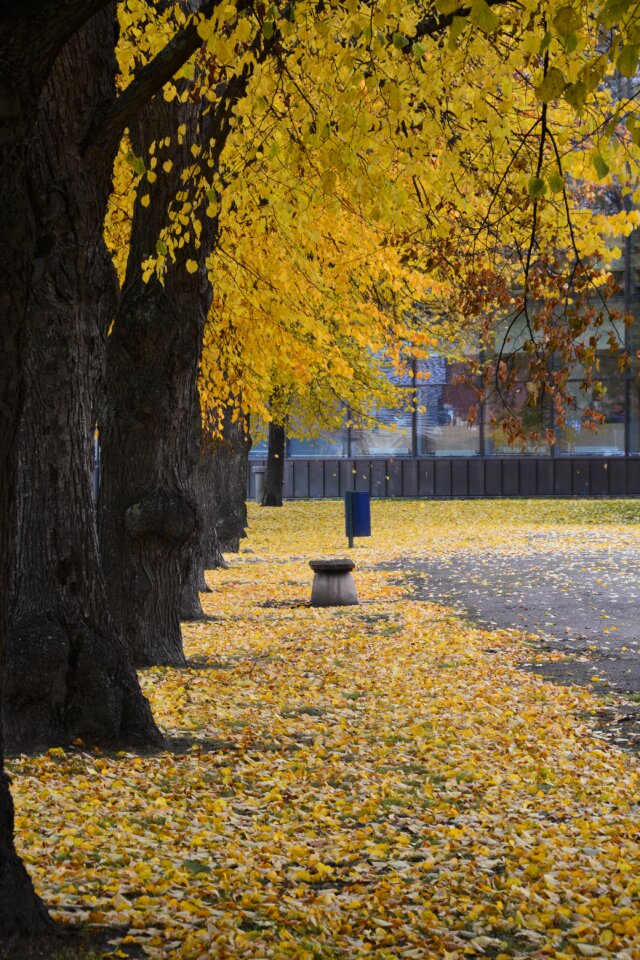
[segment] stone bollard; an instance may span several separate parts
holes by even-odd
[[[346,559],[313,560],[308,563],[314,572],[311,601],[311,607],[322,607],[346,605],[355,605],[359,604],[353,573],[355,565],[354,560]]]

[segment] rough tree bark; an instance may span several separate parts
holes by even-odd
[[[284,425],[271,421],[269,425],[268,438],[268,450],[264,492],[261,506],[282,507],[282,494],[284,478],[284,471],[286,438]]]
[[[151,142],[171,137],[171,171],[157,170],[156,182],[145,188],[151,199],[147,207],[136,201],[127,272],[120,307],[108,345],[106,402],[101,424],[103,467],[99,506],[101,549],[107,579],[110,607],[139,665],[184,663],[180,619],[183,588],[198,541],[197,507],[193,487],[193,474],[198,462],[200,444],[194,428],[194,405],[198,404],[197,381],[203,330],[212,295],[205,262],[216,240],[217,222],[205,214],[206,199],[192,212],[202,225],[198,250],[187,244],[178,251],[160,283],[156,277],[143,282],[141,263],[155,252],[158,235],[165,224],[167,207],[184,184],[180,174],[192,163],[191,138],[195,133],[206,146],[212,142],[210,162],[215,170],[231,126],[233,107],[245,93],[254,65],[246,64],[242,73],[229,80],[217,108],[204,115],[197,103],[167,102],[158,94],[128,126],[135,154],[146,156]],[[253,45],[258,60],[266,56],[274,43],[259,35]],[[181,145],[174,134],[181,123],[188,131]],[[186,260],[195,260],[198,268],[189,273]]]
[[[221,438],[215,441],[211,448],[212,459],[210,467],[211,477],[208,489],[211,500],[211,521],[215,526],[221,552],[238,552],[240,540],[245,537],[248,522],[246,500],[248,468],[248,460],[251,443],[246,419],[239,414],[234,421],[234,406],[228,405],[224,411]]]
[[[187,577],[184,584],[181,605],[181,619],[189,621],[203,619],[204,615],[199,593],[211,591],[205,579],[205,569],[228,568],[222,554],[218,540],[215,523],[211,521],[210,502],[210,466],[212,458],[210,451],[203,447],[194,477],[194,484],[199,522],[199,537],[197,547],[191,555]]]
[[[196,541],[188,559],[186,576],[183,582],[180,604],[180,619],[184,621],[192,621],[201,620],[205,617],[200,598],[200,592],[208,590],[204,576],[202,558],[207,547],[208,536],[204,526],[202,512],[200,504],[200,478],[202,459],[202,453],[191,477],[191,483],[196,511],[197,528],[196,535]],[[198,395],[193,407],[193,417],[195,421],[193,425],[194,435],[201,439],[201,420],[200,399]]]
[[[247,519],[246,496],[248,457],[251,443],[246,421],[241,415],[233,420],[234,406],[228,405],[223,412],[222,436],[214,439],[207,430],[203,431],[199,461],[195,474],[195,487],[200,525],[199,547],[193,554],[183,592],[181,616],[183,620],[196,620],[204,617],[199,594],[210,590],[205,580],[205,570],[228,567],[222,552],[238,552],[241,538],[246,536]]]
[[[8,939],[18,935],[34,936],[48,932],[52,924],[15,850],[13,808],[8,779],[3,770],[3,739],[1,721],[3,702],[3,678],[11,580],[15,552],[18,431],[24,396],[24,362],[28,292],[36,255],[36,232],[26,174],[26,142],[34,123],[39,96],[56,55],[67,40],[93,12],[97,4],[30,2],[4,5],[0,8],[0,224],[0,386],[0,937]]]
[[[216,523],[217,517],[216,503],[217,481],[215,449],[208,435],[204,432],[202,441],[200,458],[196,478],[196,488],[202,527],[200,564],[202,572],[201,582],[203,582],[205,570],[228,567],[223,556]]]
[[[27,286],[24,278],[29,276],[34,249],[30,218],[23,215],[28,208],[26,184],[23,179],[24,161],[20,150],[11,151],[2,129],[0,187],[0,264],[0,395],[0,670],[4,667],[11,573],[15,547],[16,480],[18,449],[17,433],[23,400],[24,326]],[[8,779],[3,770],[3,737],[0,725],[0,937],[11,937],[18,934],[33,935],[46,932],[51,925],[45,907],[36,894],[27,873],[15,850],[13,806]],[[3,704],[2,678],[0,675],[0,708]],[[4,59],[0,47],[0,62]]]
[[[199,406],[197,382],[203,327],[212,297],[205,261],[215,240],[216,222],[199,211],[202,224],[201,247],[195,252],[187,246],[178,251],[177,262],[169,265],[163,284],[155,277],[143,282],[141,263],[155,253],[158,236],[166,221],[166,210],[181,185],[181,173],[192,160],[190,149],[199,136],[200,108],[195,103],[167,102],[160,94],[142,109],[128,129],[135,154],[146,157],[151,143],[171,136],[171,172],[158,171],[157,180],[145,190],[152,198],[147,208],[136,200],[128,265],[121,302],[107,349],[107,386],[105,407],[100,420],[103,464],[99,502],[101,549],[107,582],[110,607],[138,665],[184,663],[180,623],[182,589],[199,533],[197,510],[191,478],[199,456]],[[188,131],[181,146],[175,134],[179,125],[184,123]],[[198,269],[191,274],[185,267],[186,261],[197,257]]]
[[[79,147],[96,111],[115,91],[115,5],[109,5],[80,30],[58,56],[42,96],[37,128],[28,147],[27,170],[35,217],[38,254],[30,291],[27,311],[26,398],[21,422],[18,479],[18,547],[16,556],[5,684],[5,729],[8,745],[17,750],[81,738],[93,743],[159,743],[163,741],[140,689],[133,663],[109,616],[99,558],[91,484],[90,448],[107,326],[116,308],[117,290],[113,268],[102,239],[102,224],[111,186],[112,150],[88,157]]]
[[[27,353],[28,407],[22,416],[20,467],[20,545],[13,576],[14,613],[2,714],[9,719],[8,740],[16,748],[78,736],[107,743],[162,743],[125,646],[118,639],[106,607],[90,493],[87,442],[95,420],[95,389],[106,325],[112,316],[114,286],[102,240],[102,224],[110,186],[112,159],[124,128],[141,104],[151,98],[201,44],[196,24],[188,24],[152,59],[119,97],[115,89],[115,3],[111,0],[25,0],[25,4],[2,4],[0,11],[0,142],[3,153],[20,141],[24,147],[2,185],[4,223],[27,234],[22,258],[7,258],[12,286],[21,290],[13,323],[26,325],[31,346]],[[204,6],[209,13],[216,0],[206,0]]]

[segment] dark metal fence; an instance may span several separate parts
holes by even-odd
[[[517,457],[459,458],[336,459],[290,459],[285,462],[284,498],[324,498],[341,497],[349,490],[369,492],[373,497],[441,498],[513,497],[632,497],[640,495],[640,458],[615,457],[607,458],[570,457],[556,458]],[[266,465],[266,460],[251,460],[249,472],[248,495],[252,500],[256,494],[253,467]]]

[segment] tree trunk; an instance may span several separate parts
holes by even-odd
[[[207,590],[206,583],[202,589],[201,583],[204,579],[204,569],[202,565],[202,558],[205,545],[205,533],[202,514],[198,500],[199,494],[198,483],[199,463],[194,472],[191,482],[195,496],[197,525],[196,538],[196,543],[189,557],[186,577],[183,582],[180,609],[180,618],[184,621],[195,621],[205,619],[199,594],[201,589]],[[192,415],[193,419],[192,428],[195,436],[201,436],[201,418],[200,399],[196,388],[196,401],[193,405]]]
[[[210,499],[210,523],[215,527],[221,552],[238,552],[240,540],[246,536],[247,520],[246,496],[249,452],[251,443],[246,419],[240,414],[233,420],[234,406],[228,405],[224,412],[221,438],[212,442],[211,451],[210,476],[207,494]]]
[[[147,158],[152,142],[158,167],[140,190],[151,201],[143,207],[140,194],[136,202],[127,271],[120,309],[109,341],[107,391],[103,422],[103,473],[99,507],[102,551],[111,607],[139,665],[184,662],[179,620],[182,590],[198,540],[197,511],[193,488],[193,474],[199,458],[199,439],[192,426],[203,329],[212,298],[206,262],[217,237],[217,221],[205,214],[210,201],[199,192],[184,219],[185,232],[172,234],[173,249],[166,259],[162,284],[154,274],[146,284],[142,277],[142,262],[156,254],[160,232],[167,223],[167,208],[189,192],[182,173],[194,167],[194,139],[204,162],[194,182],[216,170],[232,124],[234,107],[245,94],[256,63],[267,57],[274,44],[259,32],[251,46],[255,56],[221,87],[221,98],[215,106],[203,111],[185,79],[180,82],[182,96],[169,103],[159,93],[128,126],[134,152]],[[202,63],[206,78],[215,65],[204,56]]]
[[[3,228],[0,232],[0,355],[3,359],[0,365],[0,671],[4,668],[11,574],[15,548],[16,479],[18,450],[18,426],[23,402],[24,320],[26,305],[26,280],[30,275],[33,247],[27,193],[23,175],[24,159],[17,153],[13,167],[3,149],[0,179],[0,218]],[[1,718],[4,697],[2,679],[0,675],[0,936],[9,938],[20,934],[33,936],[47,931],[51,924],[42,901],[37,897],[27,873],[15,850],[13,806],[8,779],[3,770],[3,740]]]
[[[55,63],[41,99],[37,128],[28,147],[27,170],[35,217],[36,255],[27,312],[26,395],[20,430],[18,517],[19,538],[14,570],[12,608],[6,669],[4,714],[7,743],[14,749],[27,749],[80,738],[93,744],[162,743],[130,658],[107,612],[105,589],[99,559],[91,483],[91,443],[106,331],[116,304],[114,272],[102,240],[102,226],[109,193],[113,153],[106,150],[88,160],[79,147],[95,112],[115,91],[115,5],[108,4],[67,44]]]
[[[282,507],[282,493],[284,478],[285,446],[285,426],[271,421],[269,425],[268,440],[268,451],[264,493],[262,501],[262,506]]]
[[[192,477],[199,455],[199,406],[197,380],[203,328],[212,296],[205,261],[215,240],[216,222],[197,211],[202,223],[201,247],[196,251],[186,246],[177,251],[177,263],[169,263],[163,284],[155,277],[144,283],[140,264],[155,252],[157,239],[166,221],[166,211],[181,186],[181,171],[193,161],[190,148],[198,131],[199,108],[192,103],[167,102],[159,95],[142,110],[129,130],[134,152],[147,158],[150,143],[170,136],[172,169],[167,174],[159,168],[156,182],[138,193],[149,192],[152,201],[146,208],[136,201],[127,273],[120,307],[108,345],[106,406],[101,420],[102,475],[99,505],[101,546],[111,609],[138,665],[184,663],[180,623],[182,591],[198,541],[199,529]],[[176,130],[182,122],[188,129],[182,147],[177,143]],[[190,274],[185,267],[186,259],[198,258],[198,270]]]
[[[24,399],[24,362],[28,292],[35,258],[35,225],[26,175],[26,141],[35,121],[36,105],[53,58],[66,39],[66,32],[54,31],[52,23],[45,23],[46,32],[38,34],[40,24],[27,4],[20,8],[10,4],[0,11],[0,245],[0,429],[0,936],[6,940],[21,935],[34,936],[48,932],[51,925],[46,909],[34,889],[14,846],[14,817],[8,779],[3,770],[3,683],[10,596],[10,585],[15,553],[18,445],[18,428]]]

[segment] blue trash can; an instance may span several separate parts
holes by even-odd
[[[371,536],[370,493],[349,491],[345,495],[345,527],[350,547],[353,547],[353,537]]]

